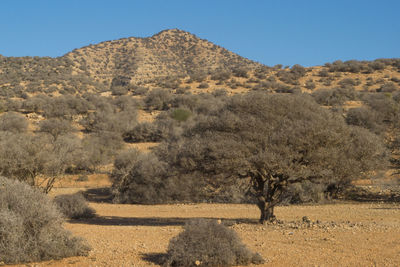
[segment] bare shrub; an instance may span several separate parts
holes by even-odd
[[[329,73],[326,69],[322,69],[322,70],[318,72],[318,75],[321,77],[329,77]]]
[[[310,79],[306,81],[305,86],[307,89],[312,90],[316,88],[316,86],[312,79]]]
[[[344,87],[351,86],[356,86],[360,84],[360,81],[356,79],[349,78],[345,78],[338,82],[339,85],[344,88]]]
[[[284,193],[283,200],[282,202],[286,202],[294,204],[297,203],[320,203],[325,201],[327,197],[325,193],[326,189],[326,185],[312,183],[308,181],[304,181],[306,182],[293,184],[289,186],[287,192]]]
[[[77,162],[77,168],[83,170],[91,172],[97,171],[99,166],[109,163],[111,159],[123,145],[123,141],[121,136],[112,132],[99,132],[101,133],[91,134],[85,137],[82,141],[82,148],[80,158]]]
[[[392,82],[388,82],[384,84],[378,89],[376,90],[379,92],[388,92],[390,93],[398,90],[400,88],[397,86]]]
[[[167,167],[166,163],[160,160],[152,153],[143,154],[132,152],[124,153],[118,157],[114,164],[113,174],[112,172],[114,201],[118,203],[138,203],[145,204],[168,203],[179,201],[198,201],[201,197],[200,187],[201,180],[191,180],[184,177],[184,174],[179,178],[168,178],[170,174],[167,171]]]
[[[202,82],[202,84],[201,82],[197,88],[202,89],[204,89],[209,88],[209,84],[206,82]]]
[[[343,87],[345,88],[340,87],[342,88],[325,89],[321,89],[315,90],[312,94],[312,95],[316,102],[322,105],[334,106],[337,105],[343,105],[344,102],[350,100],[355,100],[357,96],[357,94],[353,87]]]
[[[211,80],[216,80],[223,81],[228,80],[231,76],[231,72],[230,72],[226,70],[216,70],[216,71],[212,73],[211,78]]]
[[[326,67],[328,67],[329,72],[345,72],[358,73],[366,69],[367,69],[368,65],[364,62],[355,60],[349,60],[344,62],[340,60],[338,60],[332,63],[333,64],[329,63],[325,64]]]
[[[158,142],[167,137],[168,133],[168,126],[164,124],[166,123],[160,124],[162,123],[156,123],[144,122],[137,125],[132,129],[128,131],[126,131],[123,135],[123,139],[127,142]]]
[[[114,96],[119,96],[124,95],[128,93],[128,88],[123,86],[115,86],[111,88],[111,94]]]
[[[236,77],[248,78],[248,71],[246,69],[242,68],[236,68],[232,70],[233,75]]]
[[[26,118],[22,115],[18,113],[14,112],[7,112],[0,116],[0,131],[8,131],[14,133],[22,133],[27,131],[28,126],[28,122]]]
[[[168,109],[168,105],[170,100],[172,96],[170,92],[166,89],[157,88],[150,91],[145,98],[144,102],[145,102],[147,109],[152,110],[164,110]]]
[[[193,72],[190,76],[190,80],[189,78],[188,83],[197,82],[202,82],[207,78],[207,74],[204,72],[199,71],[194,73]]]
[[[370,93],[372,94],[365,94],[363,97],[364,102],[373,110],[375,111],[380,121],[384,122],[386,124],[392,124],[399,120],[399,112],[400,107],[390,95],[382,94]]]
[[[61,227],[64,221],[60,213],[50,199],[45,195],[32,188],[26,184],[0,177],[0,260],[8,264],[12,264],[55,259],[59,259],[64,257],[79,256],[87,255],[90,248],[82,238],[73,237],[70,232]]]
[[[354,125],[366,128],[373,132],[377,133],[377,134],[382,132],[383,130],[382,121],[380,121],[379,115],[368,107],[359,107],[357,108],[352,108],[348,110],[346,117],[346,122],[351,125]]]
[[[9,134],[0,134],[0,174],[11,178],[24,181],[33,186],[41,186],[45,192],[49,192],[53,185],[56,178],[66,170],[72,163],[77,146],[77,139],[69,136],[62,136],[53,142],[46,136],[41,135],[15,134]],[[38,183],[37,175],[46,175],[48,184]]]
[[[149,90],[149,88],[148,87],[138,86],[139,87],[135,87],[133,90],[133,95],[146,95]]]
[[[50,134],[54,139],[55,141],[58,137],[58,136],[72,132],[74,130],[70,122],[66,120],[57,118],[50,118],[39,123],[39,130],[40,132],[44,132]]]
[[[260,254],[251,252],[242,242],[236,233],[232,230],[214,220],[199,219],[195,219],[188,222],[184,227],[184,231],[170,241],[168,248],[167,257],[165,264],[167,266],[227,266],[255,264],[265,263]]]
[[[82,193],[77,193],[75,194],[69,194],[59,195],[54,198],[54,201],[58,209],[67,217],[65,218],[74,219],[87,218],[91,218],[95,216],[95,211],[93,208],[89,207],[87,202]]]

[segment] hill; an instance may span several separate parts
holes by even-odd
[[[113,78],[121,76],[135,83],[152,80],[158,77],[174,76],[183,77],[198,72],[209,73],[218,69],[224,69],[231,70],[239,68],[253,69],[261,65],[231,52],[206,40],[201,39],[190,33],[176,29],[172,30],[166,30],[147,38],[126,38],[113,41],[103,42],[97,45],[93,45],[74,50],[64,56],[72,61],[77,72],[87,71],[91,77],[98,81],[110,83]]]
[[[56,58],[44,57],[0,57],[0,80],[1,96],[6,97],[19,96],[22,92],[29,93],[35,93],[42,92],[47,94],[62,91],[70,94],[81,93],[89,91],[101,92],[109,89],[111,85],[141,84],[153,81],[157,78],[170,76],[177,77],[184,77],[193,73],[207,74],[218,69],[232,71],[239,68],[250,70],[263,65],[244,58],[210,42],[199,38],[194,35],[184,31],[175,29],[163,31],[153,36],[146,38],[128,38],[91,45],[75,50],[61,57]]]

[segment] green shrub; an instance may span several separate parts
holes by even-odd
[[[87,218],[91,218],[95,216],[95,211],[93,208],[89,207],[87,202],[82,193],[78,193],[74,194],[69,194],[59,195],[54,198],[54,201],[58,208],[67,218],[72,219]]]
[[[82,238],[73,237],[70,232],[62,228],[64,221],[62,216],[50,199],[44,194],[32,188],[28,185],[20,182],[0,177],[0,260],[7,264],[20,263],[56,259],[66,257],[87,255],[90,248]]]
[[[182,122],[185,121],[192,115],[190,111],[185,109],[179,109],[179,108],[172,111],[171,116],[174,120]]]
[[[168,248],[167,257],[165,264],[167,266],[226,266],[256,264],[264,263],[264,261],[258,253],[252,253],[242,242],[236,233],[232,230],[214,220],[196,219],[188,222],[184,227],[184,231],[170,241]]]

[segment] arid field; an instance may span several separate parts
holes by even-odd
[[[359,203],[339,203],[323,205],[281,206],[276,209],[276,214],[281,223],[261,225],[257,224],[258,211],[255,205],[215,204],[160,205],[147,206],[143,205],[124,205],[92,202],[91,206],[96,210],[98,216],[92,219],[71,221],[66,224],[66,228],[71,230],[74,234],[86,238],[93,248],[88,257],[76,257],[55,261],[28,264],[28,266],[159,266],[166,251],[169,240],[180,232],[185,221],[197,217],[221,219],[223,223],[233,228],[240,236],[249,248],[260,253],[266,260],[265,266],[400,266],[400,208],[399,204]],[[302,222],[305,215],[312,222]]]

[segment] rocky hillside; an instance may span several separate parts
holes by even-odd
[[[176,93],[193,92],[191,93],[210,92],[221,89],[234,93],[240,93],[252,90],[266,90],[279,93],[306,92],[313,92],[319,89],[339,89],[341,95],[344,89],[352,88],[357,91],[376,92],[391,92],[399,90],[400,80],[400,59],[379,59],[372,61],[338,61],[320,66],[305,68],[297,64],[290,68],[279,65],[269,67],[244,58],[206,40],[201,39],[190,33],[176,29],[163,31],[153,36],[145,38],[126,38],[112,41],[108,41],[74,50],[61,57],[56,58],[44,57],[5,57],[0,55],[0,98],[27,98],[41,93],[52,96],[65,95],[81,95],[85,93],[100,93],[116,95],[144,95],[149,89],[160,88],[168,89]]]
[[[151,37],[145,38],[126,38],[113,41],[103,42],[97,45],[93,45],[74,50],[63,57],[70,59],[74,64],[74,68],[79,74],[83,71],[87,71],[91,77],[98,81],[110,83],[113,78],[118,78],[122,77],[135,83],[152,80],[159,77],[174,76],[183,77],[193,73],[203,72],[208,73],[218,69],[234,70],[238,68],[253,69],[261,64],[253,62],[212,43],[206,40],[201,39],[190,33],[176,29],[163,31]]]
[[[56,58],[44,57],[5,57],[0,55],[0,88],[2,97],[10,97],[19,95],[23,92],[30,94],[41,92],[48,94],[58,92],[71,94],[92,91],[99,92],[108,90],[111,84],[116,85],[137,84],[149,82],[157,78],[170,76],[177,77],[183,77],[195,73],[209,73],[215,70],[220,69],[231,71],[240,68],[251,70],[261,65],[231,52],[206,40],[201,39],[192,34],[180,30],[174,29],[163,31],[149,38],[126,38],[118,40],[104,42],[74,50],[61,57]]]

